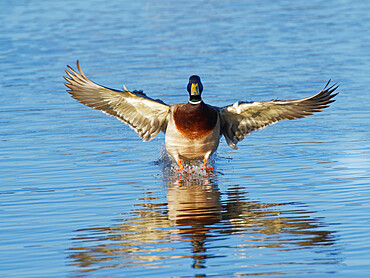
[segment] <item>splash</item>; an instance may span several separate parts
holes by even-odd
[[[202,160],[184,161],[182,162],[184,169],[179,172],[179,167],[177,164],[167,153],[164,144],[160,150],[160,158],[156,162],[157,165],[161,166],[161,171],[163,179],[167,185],[182,184],[180,185],[192,184],[196,182],[212,179],[213,180],[216,176],[216,170],[209,170],[204,167]],[[208,167],[214,167],[215,161],[215,155],[212,155],[208,162]]]

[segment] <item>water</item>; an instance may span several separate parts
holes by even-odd
[[[370,106],[368,98],[370,55],[370,3],[366,1],[263,1],[155,1],[41,1],[0,2],[1,29],[0,34],[0,122],[0,169],[1,185],[0,277],[237,277],[242,276],[303,277],[367,277],[370,270],[370,188]],[[290,99],[309,96],[321,89],[329,78],[340,84],[339,94],[332,106],[321,113],[295,121],[284,121],[252,134],[239,144],[240,151],[231,150],[223,140],[212,162],[215,172],[206,172],[198,165],[190,166],[185,173],[178,173],[163,153],[164,134],[144,144],[134,132],[116,120],[76,102],[65,92],[62,76],[66,64],[74,66],[77,59],[88,76],[98,83],[119,89],[124,81],[128,89],[142,89],[150,96],[172,104],[187,101],[185,88],[189,75],[200,74],[205,87],[204,100],[218,107],[240,100]]]

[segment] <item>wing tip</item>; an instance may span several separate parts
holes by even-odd
[[[329,79],[329,80],[324,87],[320,92],[321,94],[321,92],[325,92],[330,94],[337,90],[338,89],[340,85],[337,83],[332,84],[330,87],[328,87],[331,81],[331,79]],[[338,94],[337,92],[336,94]]]

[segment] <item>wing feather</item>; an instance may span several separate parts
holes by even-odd
[[[260,129],[284,119],[293,119],[302,118],[320,111],[329,106],[330,103],[334,102],[333,97],[338,94],[333,92],[339,87],[335,84],[329,87],[330,79],[325,87],[317,94],[307,98],[291,100],[280,100],[276,99],[269,101],[245,102],[238,102],[220,109],[222,134],[223,133],[230,147],[237,149],[236,144],[241,141],[250,133],[255,130]]]
[[[101,111],[117,118],[128,125],[137,132],[144,142],[152,139],[161,131],[165,132],[170,111],[170,107],[159,100],[155,100],[148,97],[141,91],[129,92],[123,84],[124,91],[114,90],[97,84],[90,80],[83,72],[77,60],[77,72],[68,65],[66,71],[67,77],[63,76],[67,83],[63,83],[68,88],[67,92],[71,94],[77,101],[85,105]]]

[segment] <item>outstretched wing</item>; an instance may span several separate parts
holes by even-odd
[[[69,67],[65,70],[68,76],[63,78],[69,83],[63,83],[70,89],[66,91],[71,94],[73,98],[86,105],[95,109],[100,110],[107,114],[115,117],[127,124],[138,133],[139,136],[145,141],[153,139],[161,130],[165,133],[168,117],[170,110],[169,106],[158,100],[154,100],[148,97],[140,91],[129,92],[123,84],[124,91],[111,89],[98,85],[87,78],[80,68],[79,61],[77,61],[78,72]]]
[[[244,137],[253,131],[275,123],[281,120],[288,119],[290,120],[298,118],[302,118],[320,111],[324,108],[329,107],[328,103],[335,102],[331,99],[338,94],[333,92],[339,87],[335,84],[329,87],[330,79],[325,87],[317,94],[307,98],[292,100],[278,100],[250,102],[238,102],[232,105],[224,107],[220,110],[221,120],[221,128],[226,140],[230,147],[237,149],[236,144],[244,139]]]

